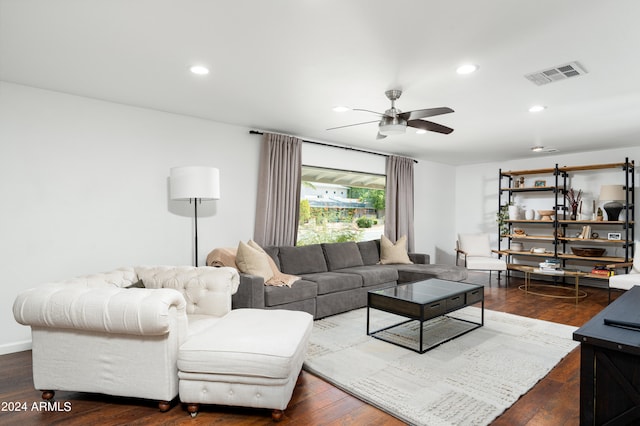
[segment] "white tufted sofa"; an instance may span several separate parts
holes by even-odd
[[[35,388],[43,390],[43,398],[52,399],[56,390],[91,392],[158,400],[162,411],[168,410],[179,389],[177,362],[179,348],[189,337],[209,328],[231,311],[231,295],[237,291],[239,280],[237,271],[233,268],[173,266],[141,266],[124,268],[110,272],[85,276],[66,281],[45,284],[23,292],[16,299],[13,306],[14,317],[19,323],[31,326],[33,346],[33,375]],[[141,279],[146,288],[125,288]]]

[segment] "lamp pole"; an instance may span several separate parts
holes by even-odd
[[[194,212],[195,230],[194,228],[195,234],[195,265],[197,268],[198,264],[198,225],[197,227],[198,219],[197,210],[198,198],[194,198]]]

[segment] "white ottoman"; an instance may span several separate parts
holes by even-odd
[[[290,400],[305,357],[313,325],[313,317],[306,312],[283,310],[237,309],[230,312],[211,327],[189,338],[180,348],[177,362],[178,368],[180,400],[187,405],[188,412],[195,417],[201,404],[212,404],[272,409],[273,420],[279,421]]]

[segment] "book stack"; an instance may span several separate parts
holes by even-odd
[[[561,268],[560,267],[560,260],[551,258],[552,259],[547,259],[543,262],[539,263],[540,269],[542,271],[556,271]]]
[[[606,268],[606,266],[602,265],[597,265],[591,270],[591,274],[594,275],[605,277],[609,277],[614,275],[614,271]]]

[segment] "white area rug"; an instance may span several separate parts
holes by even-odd
[[[574,327],[493,311],[485,310],[485,325],[423,354],[411,351],[366,335],[366,308],[315,321],[304,369],[323,378],[336,386],[410,424],[421,425],[487,425],[502,413],[538,382],[565,356],[579,344],[571,339]],[[371,329],[376,330],[403,320],[403,318],[371,309]],[[437,325],[429,327],[425,324],[425,343],[431,336],[431,330],[440,333],[449,327],[458,327],[459,322],[445,319],[436,319]],[[480,308],[468,307],[451,314],[457,317],[478,321]],[[394,333],[399,339],[418,338],[415,322]]]

